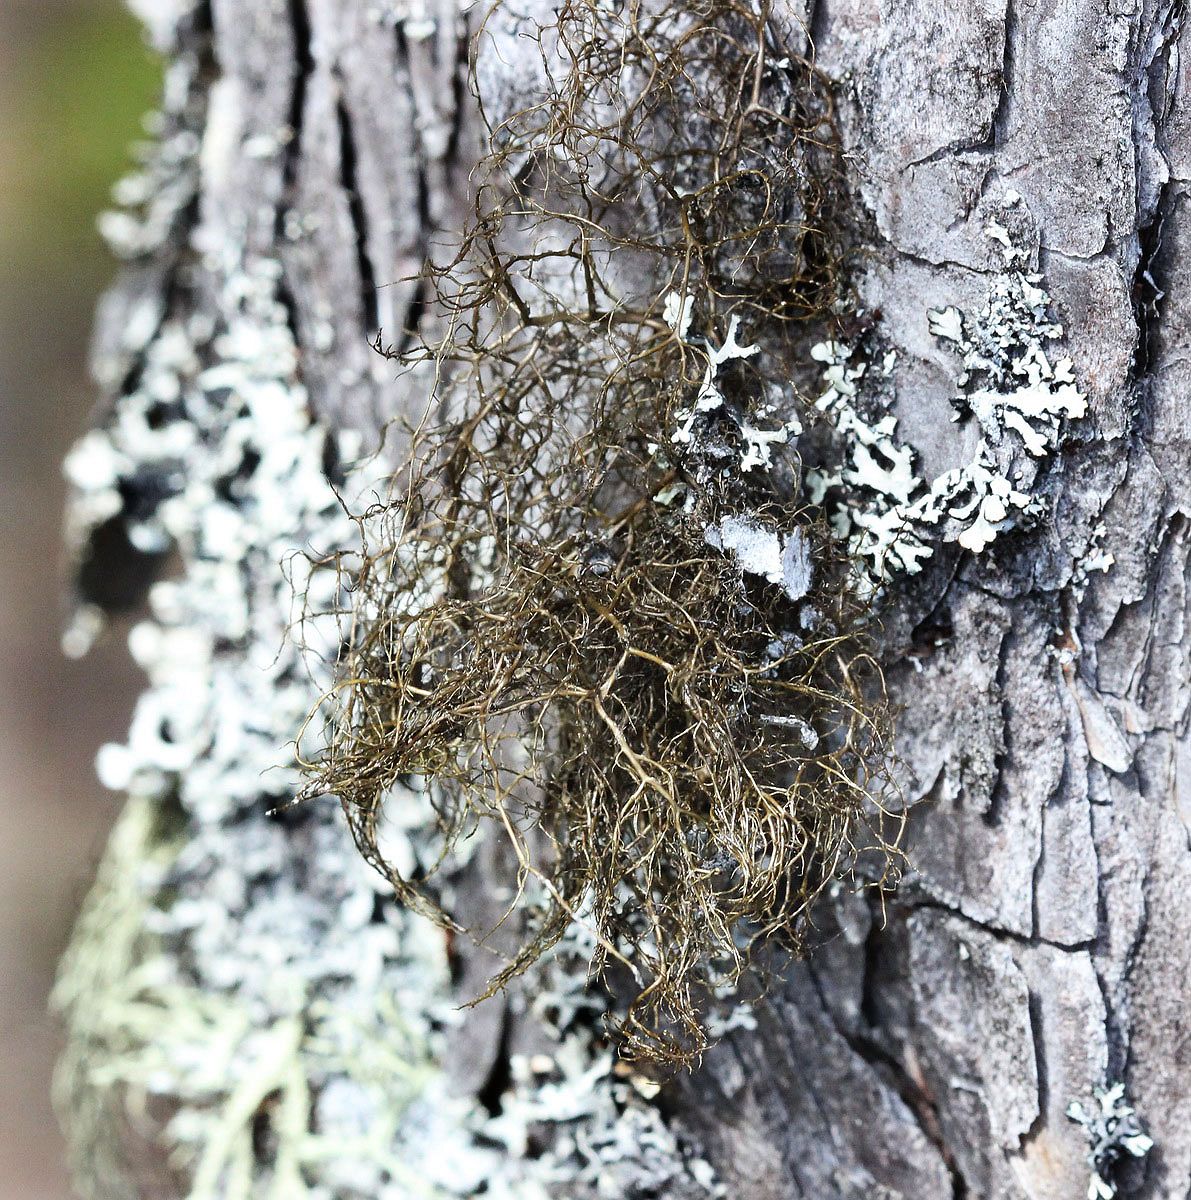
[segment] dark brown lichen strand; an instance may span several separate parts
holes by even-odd
[[[478,821],[495,822],[515,850],[524,945],[492,980],[494,990],[533,962],[579,919],[595,932],[595,973],[618,966],[636,986],[620,1022],[627,1052],[655,1060],[688,1061],[707,1044],[700,1015],[708,993],[737,980],[759,938],[799,943],[812,899],[853,862],[856,845],[878,848],[880,879],[891,863],[880,803],[887,786],[887,716],[861,604],[817,514],[798,504],[800,462],[780,431],[760,458],[748,454],[749,431],[796,405],[789,369],[812,321],[821,329],[838,301],[844,206],[829,106],[812,66],[786,48],[766,10],[723,1],[663,3],[652,6],[563,3],[547,25],[513,24],[541,49],[541,78],[512,112],[485,111],[489,152],[477,176],[475,216],[450,264],[430,268],[442,333],[411,357],[435,363],[438,383],[390,502],[360,519],[365,553],[348,562],[356,604],[337,689],[327,701],[328,745],[308,763],[310,791],[341,796],[361,848],[407,902],[448,923],[431,877],[408,878],[383,858],[380,829],[386,790],[401,777],[423,776],[440,814],[446,850]],[[717,534],[728,522],[809,557],[795,581],[758,574]],[[479,47],[507,14],[495,8],[480,31]]]

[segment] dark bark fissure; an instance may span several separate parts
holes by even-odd
[[[402,334],[402,353],[411,350],[431,299],[429,281],[422,274],[416,281],[414,291],[409,301]],[[424,269],[430,265],[431,250],[429,242],[430,231],[435,228],[430,199],[430,182],[426,166],[420,165],[416,179],[416,197],[419,226],[423,233],[420,248],[420,255]],[[457,117],[451,124],[447,162],[452,162],[462,122]],[[424,148],[418,156],[419,164],[423,162]],[[458,115],[462,111],[456,103],[455,111]]]
[[[1018,35],[1018,23],[1015,5],[1017,0],[1006,0],[1004,40],[999,82],[997,105],[993,115],[987,147],[990,152],[1006,142],[1013,100],[1015,47]]]
[[[1139,230],[1139,256],[1134,278],[1131,297],[1138,334],[1133,366],[1134,377],[1142,388],[1156,356],[1156,340],[1161,326],[1163,302],[1168,292],[1162,275],[1163,230],[1171,210],[1183,195],[1181,186],[1173,181],[1168,181],[1160,188],[1153,218]]]
[[[275,233],[279,240],[285,235],[283,225],[286,202],[292,195],[302,154],[302,140],[308,83],[316,68],[312,46],[312,32],[305,0],[287,0],[287,9],[292,38],[293,60],[294,66],[288,120],[288,136],[285,147],[282,170],[284,195],[278,209]]]
[[[419,126],[419,90],[413,86],[410,43],[400,22],[395,28],[397,75],[401,87],[412,97],[415,115],[412,133],[415,147],[414,168],[415,209],[419,234],[417,251],[420,267],[417,278],[398,281],[413,284],[392,345],[382,344],[382,331],[378,331],[374,345],[386,357],[401,358],[412,350],[423,332],[422,326],[431,306],[431,286],[425,273],[431,262],[431,240],[437,224],[431,203],[431,182],[427,150]],[[456,163],[462,126],[462,96],[463,78],[460,74],[459,63],[467,65],[467,38],[457,38],[456,43],[456,69],[452,77],[451,123],[442,162],[449,167]]]
[[[1035,989],[1031,988],[1028,995],[1028,1025],[1031,1037],[1037,1082],[1038,1114],[1030,1129],[1024,1134],[1023,1141],[1027,1141],[1036,1134],[1041,1125],[1045,1122],[1050,1100],[1050,1091],[1047,1066],[1047,1047],[1042,1009],[1042,1000]]]
[[[339,139],[339,156],[341,184],[348,201],[348,207],[354,232],[355,255],[359,281],[363,323],[366,335],[375,336],[379,326],[377,284],[368,247],[369,239],[367,216],[358,178],[358,157],[351,117],[342,94],[336,104],[336,116]]]
[[[451,80],[452,110],[455,116],[448,135],[444,156],[445,162],[452,163],[457,162],[463,128],[462,115],[465,111],[468,103],[467,77],[469,65],[469,38],[461,37],[456,40],[456,46]]]
[[[900,1099],[926,1140],[938,1153],[948,1173],[952,1190],[952,1200],[967,1200],[968,1189],[945,1138],[938,1116],[938,1105],[923,1081],[912,1077],[901,1054],[889,1045],[889,1030],[876,993],[881,982],[900,983],[886,972],[885,932],[875,921],[864,944],[862,976],[859,1011],[868,1028],[850,1030],[838,1019],[823,990],[817,970],[810,973],[819,999],[838,1033],[852,1051],[882,1079]],[[904,974],[904,959],[899,974]]]
[[[425,278],[419,277],[415,283],[414,290],[407,304],[405,317],[399,338],[395,344],[386,347],[381,345],[379,340],[375,343],[376,349],[386,357],[401,359],[413,349],[419,336],[419,330],[427,311],[427,294],[429,286]]]
[[[1141,383],[1148,374],[1157,354],[1156,337],[1161,325],[1163,302],[1168,292],[1161,278],[1164,230],[1172,209],[1185,190],[1185,184],[1168,175],[1159,188],[1151,211],[1143,212],[1138,232],[1138,257],[1131,290],[1131,300],[1138,331],[1137,347],[1133,363],[1133,377]],[[1156,24],[1160,26],[1152,56],[1140,69],[1137,82],[1139,104],[1143,101],[1152,127],[1156,153],[1165,158],[1168,149],[1166,131],[1173,114],[1178,82],[1179,44],[1188,15],[1188,0],[1173,0],[1162,9]]]
[[[1014,633],[1010,629],[1000,639],[997,651],[997,665],[994,680],[996,694],[1000,697],[1000,729],[997,741],[993,744],[992,766],[993,780],[988,792],[988,798],[980,813],[981,820],[989,827],[996,827],[1009,784],[1006,776],[1005,765],[1012,753],[1013,714],[1007,690],[1009,657]]]

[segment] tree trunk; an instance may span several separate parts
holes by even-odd
[[[419,404],[368,342],[418,324],[426,299],[412,282],[434,241],[461,227],[481,138],[466,80],[469,20],[451,0],[167,0],[143,5],[171,62],[163,119],[136,211],[106,219],[127,266],[101,307],[95,363],[115,441],[73,460],[83,598],[98,608],[133,603],[155,572],[154,621],[132,639],[153,684],[137,721],[157,725],[155,773],[107,749],[106,774],[133,795],[64,971],[58,998],[72,1032],[59,1093],[86,1196],[471,1196],[486,1175],[491,1195],[813,1197],[1077,1197],[1096,1185],[1138,1197],[1191,1196],[1191,1082],[1184,985],[1191,962],[1191,762],[1187,617],[1189,314],[1178,281],[1191,264],[1186,8],[1180,0],[1126,4],[821,0],[803,15],[819,66],[835,84],[852,181],[872,221],[860,292],[890,350],[899,440],[915,449],[928,479],[970,459],[972,431],[950,419],[962,372],[956,340],[938,336],[939,313],[977,314],[1011,265],[989,228],[1008,229],[1051,301],[1086,407],[1027,486],[1043,517],[977,552],[949,542],[892,593],[881,624],[908,817],[906,878],[885,904],[842,888],[824,906],[818,950],[788,968],[753,1014],[661,1093],[535,1019],[531,984],[485,1003],[454,1024],[442,1015],[486,977],[482,956],[450,981],[436,933],[374,895],[333,805],[264,814],[293,795],[293,774],[261,775],[271,746],[293,736],[315,692],[278,647],[290,616],[279,559],[352,529],[325,493],[294,499],[324,468],[323,429],[369,437]],[[1067,1107],[1119,1082],[1125,1086],[1100,1153]],[[481,850],[457,882],[464,911],[491,911],[501,866]],[[514,91],[533,66],[529,44],[507,39],[482,68]],[[356,1037],[310,1013],[321,1003],[359,1021]],[[83,650],[96,609],[85,606],[67,647]],[[205,523],[204,504],[245,524],[221,533]],[[415,1011],[402,1022],[376,1001],[383,993]],[[185,425],[193,444],[154,440]],[[1126,1120],[1130,1104],[1154,1147]],[[271,453],[290,455],[265,481]]]

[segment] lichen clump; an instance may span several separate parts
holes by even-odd
[[[503,829],[515,854],[523,945],[493,978],[494,989],[531,964],[577,920],[594,933],[594,972],[631,991],[621,1025],[627,1053],[684,1062],[705,1046],[704,1000],[741,973],[758,938],[800,939],[810,903],[862,845],[885,847],[879,816],[886,755],[884,696],[848,565],[837,557],[823,520],[799,502],[801,466],[790,440],[813,409],[797,399],[790,379],[811,319],[826,320],[838,295],[839,229],[831,204],[842,189],[825,89],[765,9],[706,0],[649,7],[563,3],[544,24],[494,8],[480,30],[478,64],[506,38],[530,39],[540,51],[538,76],[516,94],[474,71],[489,149],[476,180],[476,212],[453,260],[427,269],[438,334],[393,354],[435,366],[436,387],[389,501],[359,518],[364,553],[344,559],[354,596],[338,685],[328,698],[326,748],[310,754],[308,791],[341,796],[364,854],[389,876],[401,900],[451,924],[432,871],[413,877],[385,858],[383,808],[389,788],[412,775],[426,779],[441,821],[443,854],[485,820]]]
[[[864,563],[864,590],[877,594],[899,575],[916,575],[946,541],[979,555],[1008,530],[1037,520],[1046,510],[1042,497],[1045,468],[1062,444],[1068,421],[1086,415],[1086,398],[1076,382],[1072,359],[1055,351],[1064,329],[1051,313],[1051,300],[1042,276],[1029,269],[1025,235],[1029,219],[1020,195],[1010,188],[990,207],[1014,229],[1013,233],[995,217],[986,223],[984,236],[1000,248],[1004,269],[993,281],[983,310],[968,314],[953,306],[927,313],[931,334],[963,357],[954,403],[956,421],[975,416],[981,434],[971,460],[930,480],[920,475],[914,449],[897,441],[897,418],[886,406],[896,352],[889,352],[879,373],[852,347],[830,339],[811,348],[811,356],[823,364],[821,393],[815,403],[846,452],[806,473],[809,499],[830,509],[832,528],[853,560]],[[1093,553],[1082,571],[1106,569],[1111,560]],[[880,414],[875,421],[865,420],[865,408]]]

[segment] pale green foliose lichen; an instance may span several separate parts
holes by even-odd
[[[1070,1102],[1066,1111],[1068,1118],[1083,1128],[1090,1147],[1087,1160],[1091,1173],[1087,1193],[1088,1200],[1113,1200],[1119,1194],[1115,1175],[1118,1165],[1127,1157],[1144,1158],[1154,1146],[1153,1139],[1145,1132],[1132,1106],[1126,1101],[1124,1084],[1119,1082],[1111,1086],[1094,1088],[1093,1103],[1087,1106],[1077,1101]]]
[[[978,554],[999,536],[1042,510],[1030,487],[1041,465],[1059,450],[1066,421],[1086,415],[1086,401],[1075,380],[1073,362],[1050,348],[1063,337],[1063,328],[1050,314],[1050,298],[1041,275],[1028,269],[1027,255],[998,220],[989,220],[985,234],[1001,247],[1003,266],[992,282],[984,308],[972,314],[951,306],[928,313],[930,331],[960,357],[962,368],[956,379],[955,419],[975,418],[980,438],[969,462],[929,480],[918,474],[914,449],[897,441],[897,419],[891,412],[875,420],[867,419],[857,400],[876,373],[847,346],[832,340],[815,345],[811,356],[822,365],[823,390],[815,404],[833,426],[843,450],[838,462],[806,473],[810,501],[828,506],[832,526],[860,567],[861,585],[876,593],[894,576],[917,574],[944,541]],[[890,376],[897,358],[893,351],[885,355],[879,378]],[[1021,198],[1010,191],[1001,202],[1009,210],[1021,205]]]

